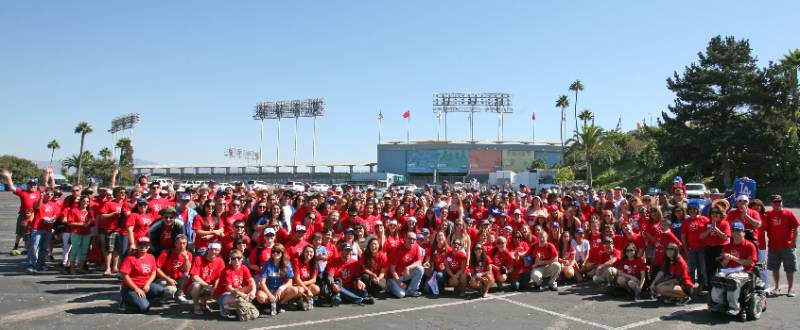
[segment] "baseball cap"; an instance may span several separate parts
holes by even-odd
[[[376,220],[374,223],[374,225],[381,225],[382,227],[383,223],[381,220]]]
[[[576,234],[579,233],[583,234],[584,233],[584,229],[581,227],[580,227],[575,230]]]
[[[390,219],[387,223],[390,225],[396,225],[398,224],[397,220],[393,219]]]
[[[271,227],[267,227],[264,231],[264,234],[265,236],[270,234],[274,235],[276,234],[276,230],[275,229]]]
[[[418,239],[420,240],[425,238],[426,237],[422,234],[417,234],[417,239]]]
[[[150,237],[144,236],[137,239],[137,245],[150,245],[151,242],[149,238]]]
[[[182,193],[179,195],[179,199],[183,201],[187,201],[191,200],[191,195],[188,193]]]
[[[306,231],[306,227],[302,225],[299,224],[295,226],[295,230],[296,232],[300,232],[300,231],[304,232]]]
[[[209,249],[221,249],[221,244],[217,242],[211,242],[213,243],[209,243],[208,246]]]
[[[481,225],[489,225],[492,223],[487,219],[485,219],[481,221]]]
[[[349,227],[344,230],[345,235],[346,234],[354,234],[354,229],[351,227]]]
[[[411,216],[409,216],[406,220],[406,222],[415,222],[416,224],[417,220],[415,217]]]
[[[745,201],[749,202],[750,200],[748,195],[743,195],[745,194],[737,196],[736,200],[737,202],[741,201]]]
[[[513,230],[513,228],[512,227],[507,225],[507,227],[506,225],[503,229],[508,232],[514,231]]]
[[[428,233],[431,231],[427,228],[422,228],[421,231],[423,233]]]
[[[346,243],[346,242],[342,244],[342,250],[352,250],[352,245],[350,243]]]
[[[513,213],[513,214],[517,215],[522,213],[520,209],[515,209]]]
[[[387,218],[391,215],[387,212],[384,212],[383,211],[382,216]]]
[[[783,200],[781,195],[777,194],[770,196],[771,203],[772,202],[782,202]]]
[[[734,222],[731,226],[731,230],[734,231],[744,231],[745,229],[744,224],[740,222]]]
[[[604,243],[613,243],[613,239],[610,237],[604,237],[602,241]]]

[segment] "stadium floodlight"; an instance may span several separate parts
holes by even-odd
[[[140,119],[140,115],[137,113],[130,113],[125,115],[119,116],[113,119],[112,118],[111,127],[108,131],[112,135],[113,151],[112,158],[116,158],[115,151],[116,153],[116,134],[120,132],[124,132],[126,130],[132,130],[137,123],[138,123]],[[130,131],[128,138],[131,138]]]
[[[299,118],[310,117],[314,120],[312,151],[312,165],[315,161],[316,147],[316,118],[325,115],[325,102],[324,98],[314,98],[310,99],[302,99],[271,101],[260,102],[256,104],[255,111],[253,119],[261,121],[261,126],[262,150],[263,152],[263,120],[268,119],[277,119],[277,137],[276,160],[276,167],[279,163],[280,155],[280,120],[283,118],[295,118],[294,153],[293,165],[297,167],[298,130]]]
[[[224,156],[234,159],[243,159],[247,161],[247,162],[252,161],[257,161],[261,158],[259,152],[234,147],[230,147],[225,149]]]
[[[452,112],[468,112],[470,123],[470,141],[474,143],[474,116],[475,112],[490,112],[497,113],[500,118],[498,129],[498,138],[502,142],[503,115],[507,113],[513,113],[512,99],[512,95],[508,93],[437,93],[433,95],[433,112],[444,116],[445,124],[445,141],[447,141],[447,113]]]

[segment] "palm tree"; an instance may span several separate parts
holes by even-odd
[[[594,118],[594,114],[588,109],[584,109],[578,116],[579,119],[583,120],[583,126],[586,127],[587,125],[587,121],[595,119]]]
[[[608,162],[612,162],[619,159],[623,153],[619,147],[608,138],[608,134],[602,128],[592,125],[583,127],[582,131],[576,133],[575,137],[566,142],[571,144],[567,153],[570,158],[576,160],[584,160],[586,163],[586,176],[587,184],[592,187],[592,165],[595,161],[602,160]]]
[[[85,136],[93,131],[91,126],[86,122],[82,121],[75,127],[74,132],[76,134],[81,134],[81,141],[80,146],[79,155],[83,155]],[[76,169],[76,179],[75,183],[80,185],[81,179],[81,173],[83,157],[79,157]]]
[[[564,132],[565,124],[564,120],[565,114],[565,110],[569,105],[569,101],[567,95],[561,95],[557,100],[555,106],[561,108],[560,125],[560,134],[562,154],[561,156],[562,165],[564,162]]]
[[[800,103],[798,103],[800,97],[800,93],[798,93],[798,70],[800,70],[800,49],[790,50],[781,61],[781,64],[785,66],[788,72],[792,87],[791,93],[792,95],[792,100],[794,101],[793,108],[791,111],[791,116],[793,124],[797,124],[797,114],[800,109]]]
[[[89,162],[94,158],[89,151],[84,151],[81,155],[83,156],[80,157],[76,154],[71,155],[63,160],[62,160],[61,164],[62,168],[62,172],[66,174],[69,169],[73,168],[77,169],[80,164],[84,164]]]
[[[578,132],[578,128],[577,119],[578,121],[577,112],[578,96],[578,92],[584,90],[584,86],[580,80],[576,79],[569,87],[569,90],[575,92],[574,113],[575,127],[575,131]]]
[[[107,160],[108,159],[112,156],[112,151],[107,147],[105,147],[99,151],[98,154],[103,160]]]
[[[47,144],[47,148],[52,150],[51,152],[50,167],[52,167],[53,157],[54,159],[54,153],[56,149],[60,149],[60,145],[56,139],[53,139]]]

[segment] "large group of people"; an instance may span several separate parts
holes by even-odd
[[[35,180],[27,181],[27,189],[16,188],[10,172],[2,171],[6,183],[20,199],[15,250],[24,238],[27,249],[27,272],[34,273],[45,270],[52,253],[54,234],[63,244],[60,267],[63,273],[84,274],[92,269],[121,279],[120,306],[128,311],[147,312],[152,303],[172,300],[177,304],[192,304],[194,314],[202,315],[217,307],[222,317],[231,317],[231,309],[241,298],[252,302],[266,314],[274,315],[288,309],[309,311],[316,306],[335,306],[340,303],[373,304],[375,299],[445,295],[486,297],[492,290],[521,291],[557,291],[560,284],[585,282],[628,294],[630,299],[656,298],[682,305],[703,290],[728,313],[738,313],[737,290],[725,292],[709,285],[714,276],[740,276],[762,262],[772,274],[771,280],[765,270],[759,277],[778,295],[782,265],[788,284],[787,296],[794,297],[793,284],[798,221],[779,195],[769,196],[770,207],[748,195],[727,196],[714,191],[703,200],[688,200],[679,179],[670,192],[652,196],[643,194],[641,188],[596,190],[573,187],[563,191],[533,190],[527,187],[454,188],[444,181],[439,189],[428,185],[420,192],[388,190],[380,196],[372,189],[360,191],[347,187],[312,194],[276,189],[255,190],[240,183],[219,191],[215,182],[195,189],[161,185],[142,176],[132,188],[115,187],[89,188],[74,185],[69,193],[54,186],[50,170],[42,184]]]

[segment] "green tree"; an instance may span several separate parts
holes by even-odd
[[[578,122],[577,124],[578,118],[577,112],[578,96],[578,92],[584,90],[584,87],[582,83],[579,79],[576,79],[575,81],[570,84],[569,89],[571,91],[575,91],[574,114],[575,128],[575,132],[578,132]]]
[[[619,159],[622,154],[621,149],[612,140],[608,138],[608,134],[602,128],[593,125],[589,126],[585,126],[580,132],[576,132],[575,137],[569,140],[570,147],[567,151],[567,158],[575,162],[582,161],[586,162],[586,180],[588,185],[592,187],[592,167],[595,162],[600,161],[609,163]]]
[[[579,115],[578,113],[578,118],[582,120],[583,122],[583,126],[585,127],[587,126],[587,122],[591,120],[592,122],[594,119],[594,114],[588,109],[584,109]]]
[[[562,150],[561,162],[564,163],[564,132],[565,124],[564,120],[565,116],[565,110],[569,105],[569,98],[565,95],[561,95],[556,102],[556,107],[561,108],[561,115],[559,119],[560,127],[561,150]]]
[[[11,172],[14,177],[15,184],[26,184],[28,179],[36,178],[43,179],[44,177],[45,171],[38,168],[34,162],[27,159],[9,155],[0,156],[0,169],[5,169]]]
[[[757,127],[753,127],[751,119],[754,101],[762,89],[762,76],[759,71],[747,40],[737,40],[733,37],[723,38],[718,36],[711,39],[704,53],[698,53],[699,61],[686,67],[682,76],[676,72],[667,81],[668,89],[677,94],[674,104],[668,107],[669,113],[662,113],[664,133],[658,147],[669,165],[684,165],[692,167],[697,173],[720,171],[725,188],[731,186],[735,167],[743,168],[742,155],[752,151],[755,146],[752,142],[753,136],[758,134]]]
[[[555,178],[558,183],[563,183],[567,181],[573,181],[575,178],[575,174],[571,167],[569,166],[562,166],[557,169],[557,171],[556,178]]]
[[[103,147],[98,153],[98,155],[101,159],[106,160],[112,157],[112,151],[107,147]]]
[[[528,167],[528,171],[531,172],[535,171],[537,169],[544,169],[548,168],[548,166],[544,160],[534,158],[531,162],[531,163]]]
[[[92,127],[86,122],[82,121],[75,127],[74,132],[76,134],[80,134],[81,136],[80,148],[78,155],[83,154],[85,138],[85,136],[93,131]],[[81,175],[82,163],[83,157],[79,157],[78,162],[76,168],[76,174],[75,183],[80,185],[81,181]]]
[[[134,180],[133,173],[133,149],[132,144],[130,139],[126,138],[121,138],[116,142],[116,147],[120,149],[119,162],[119,177],[117,181],[118,185],[129,185],[133,184]]]
[[[77,177],[77,169],[79,165],[83,166],[91,162],[95,159],[90,151],[87,150],[82,153],[82,157],[79,157],[79,155],[75,154],[69,156],[64,159],[61,164],[62,168],[61,170],[64,175],[71,181]],[[70,169],[75,169],[75,173],[70,173]]]
[[[51,153],[50,165],[52,168],[53,157],[54,159],[54,153],[56,149],[60,149],[60,145],[56,139],[52,139],[47,145],[47,148],[52,150]]]

